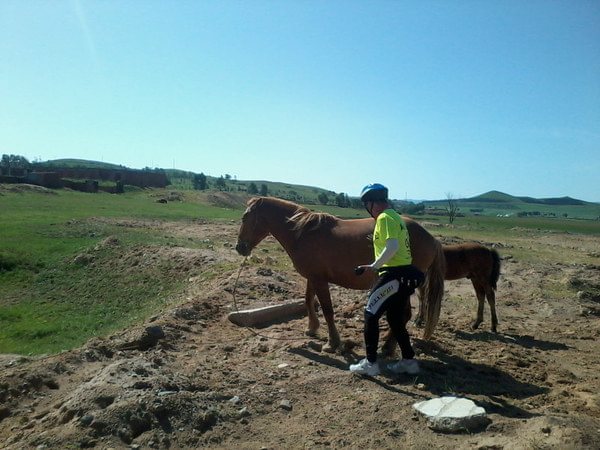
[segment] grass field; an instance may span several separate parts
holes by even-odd
[[[120,254],[134,248],[183,245],[154,231],[106,224],[100,218],[166,220],[183,222],[200,218],[207,220],[228,220],[240,218],[240,212],[201,204],[194,201],[172,202],[167,207],[152,200],[144,190],[117,196],[109,194],[87,194],[68,191],[57,191],[51,195],[31,192],[0,195],[0,243],[0,353],[49,353],[76,346],[93,336],[105,334],[142,319],[162,305],[171,301],[182,290],[183,276],[162,266],[160,261],[154,266],[138,271],[130,271],[124,276],[123,268],[118,266]],[[85,264],[85,258],[76,258],[89,252],[110,235],[118,237],[119,249],[106,246],[93,252],[94,264]],[[185,246],[202,246],[197,242],[187,240]]]
[[[0,192],[0,353],[36,354],[51,353],[79,346],[93,336],[103,336],[133,323],[141,322],[164,306],[179,301],[186,288],[186,271],[176,270],[168,260],[152,259],[152,264],[142,264],[143,257],[163,248],[201,248],[206,244],[199,240],[178,238],[152,228],[124,226],[117,221],[167,221],[185,224],[200,219],[217,223],[239,221],[244,207],[228,208],[213,206],[197,191],[187,191],[180,201],[173,201],[165,205],[155,200],[171,190],[139,190],[117,195],[103,193],[91,194],[68,191],[46,191]],[[588,234],[600,234],[600,222],[552,219],[477,217],[457,218],[453,227],[446,227],[446,218],[438,216],[415,218],[431,225],[433,234],[492,243],[515,230]],[[318,208],[312,204],[311,208],[348,218],[367,217],[364,211],[330,206]],[[140,262],[133,271],[122,263],[122,254],[138,254]]]

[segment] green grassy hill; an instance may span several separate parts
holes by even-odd
[[[79,159],[57,159],[55,160],[46,161],[44,162],[34,163],[34,167],[37,165],[45,167],[76,168],[111,169],[127,169],[126,166],[109,163]]]
[[[281,182],[261,180],[238,180],[226,174],[219,177],[206,175],[208,190],[224,191],[234,193],[251,193],[255,188],[257,193],[264,192],[268,195],[306,204],[322,204],[318,197],[325,195],[328,199],[330,204],[336,204],[335,199],[339,194],[333,191],[322,188],[301,185],[297,185]],[[53,168],[82,168],[105,169],[125,169],[132,170],[125,166],[116,164],[78,159],[57,159],[33,164],[34,167]],[[198,173],[176,169],[154,169],[146,168],[141,170],[164,172],[168,177],[171,189],[186,190],[194,190],[194,178]]]
[[[264,190],[268,195],[306,204],[319,204],[319,195],[326,195],[332,203],[338,194],[336,192],[322,188],[302,185],[298,185],[275,181],[259,180],[239,180],[223,175],[221,182],[225,186],[219,188],[219,177],[206,176],[209,190],[224,190],[230,192],[245,193],[252,192],[251,184],[260,192]],[[173,188],[188,190],[193,189],[193,180],[196,173],[173,169],[166,169],[165,171],[170,181]]]

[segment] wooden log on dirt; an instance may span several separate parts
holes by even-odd
[[[300,300],[294,302],[277,305],[263,307],[249,310],[245,310],[232,312],[228,315],[228,319],[233,323],[240,326],[253,327],[263,327],[272,324],[286,321],[301,317],[306,314],[305,304],[304,300]]]

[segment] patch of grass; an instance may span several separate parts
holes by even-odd
[[[13,270],[20,265],[24,262],[20,260],[17,255],[9,254],[4,252],[0,252],[0,273],[9,271]]]
[[[105,335],[142,320],[168,303],[176,300],[185,287],[186,272],[175,269],[170,261],[157,259],[144,264],[143,250],[133,261],[124,259],[124,255],[137,249],[185,246],[193,248],[207,245],[180,238],[165,237],[163,232],[127,225],[128,221],[142,219],[184,221],[195,219],[230,220],[242,216],[240,211],[217,208],[193,202],[156,203],[150,192],[140,190],[122,195],[96,194],[62,191],[52,196],[33,192],[10,194],[1,196],[0,239],[0,353],[38,354],[55,352],[80,345],[93,336]],[[110,236],[118,236],[119,247],[96,248],[101,241]],[[121,220],[125,225],[119,226],[107,218]],[[83,255],[76,264],[78,255]]]
[[[444,302],[445,301],[457,304],[463,304],[472,303],[469,301],[458,297],[452,296],[445,296],[444,298]]]
[[[32,275],[27,286],[17,285],[5,290],[14,297],[19,293],[18,301],[0,303],[0,353],[51,353],[83,344],[90,337],[108,334],[143,319],[171,301],[182,289],[186,274],[171,270],[168,261],[157,260],[145,266],[128,267],[132,260],[123,260],[123,253],[128,251],[128,247],[94,252],[91,263],[83,265],[67,262],[41,270]]]

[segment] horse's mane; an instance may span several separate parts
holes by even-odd
[[[336,223],[337,219],[335,216],[327,213],[317,213],[309,210],[309,209],[299,205],[295,213],[295,214],[288,218],[288,222],[293,224],[292,230],[300,234],[304,232],[309,232],[324,227],[331,227]]]
[[[287,200],[276,198],[259,197],[253,198],[248,202],[248,210],[258,206],[263,199],[284,206],[291,211],[294,211],[292,215],[287,218],[287,221],[293,225],[291,230],[299,234],[306,232],[310,232],[322,227],[331,227],[339,220],[334,216],[327,213],[320,213],[314,212],[305,207]]]

